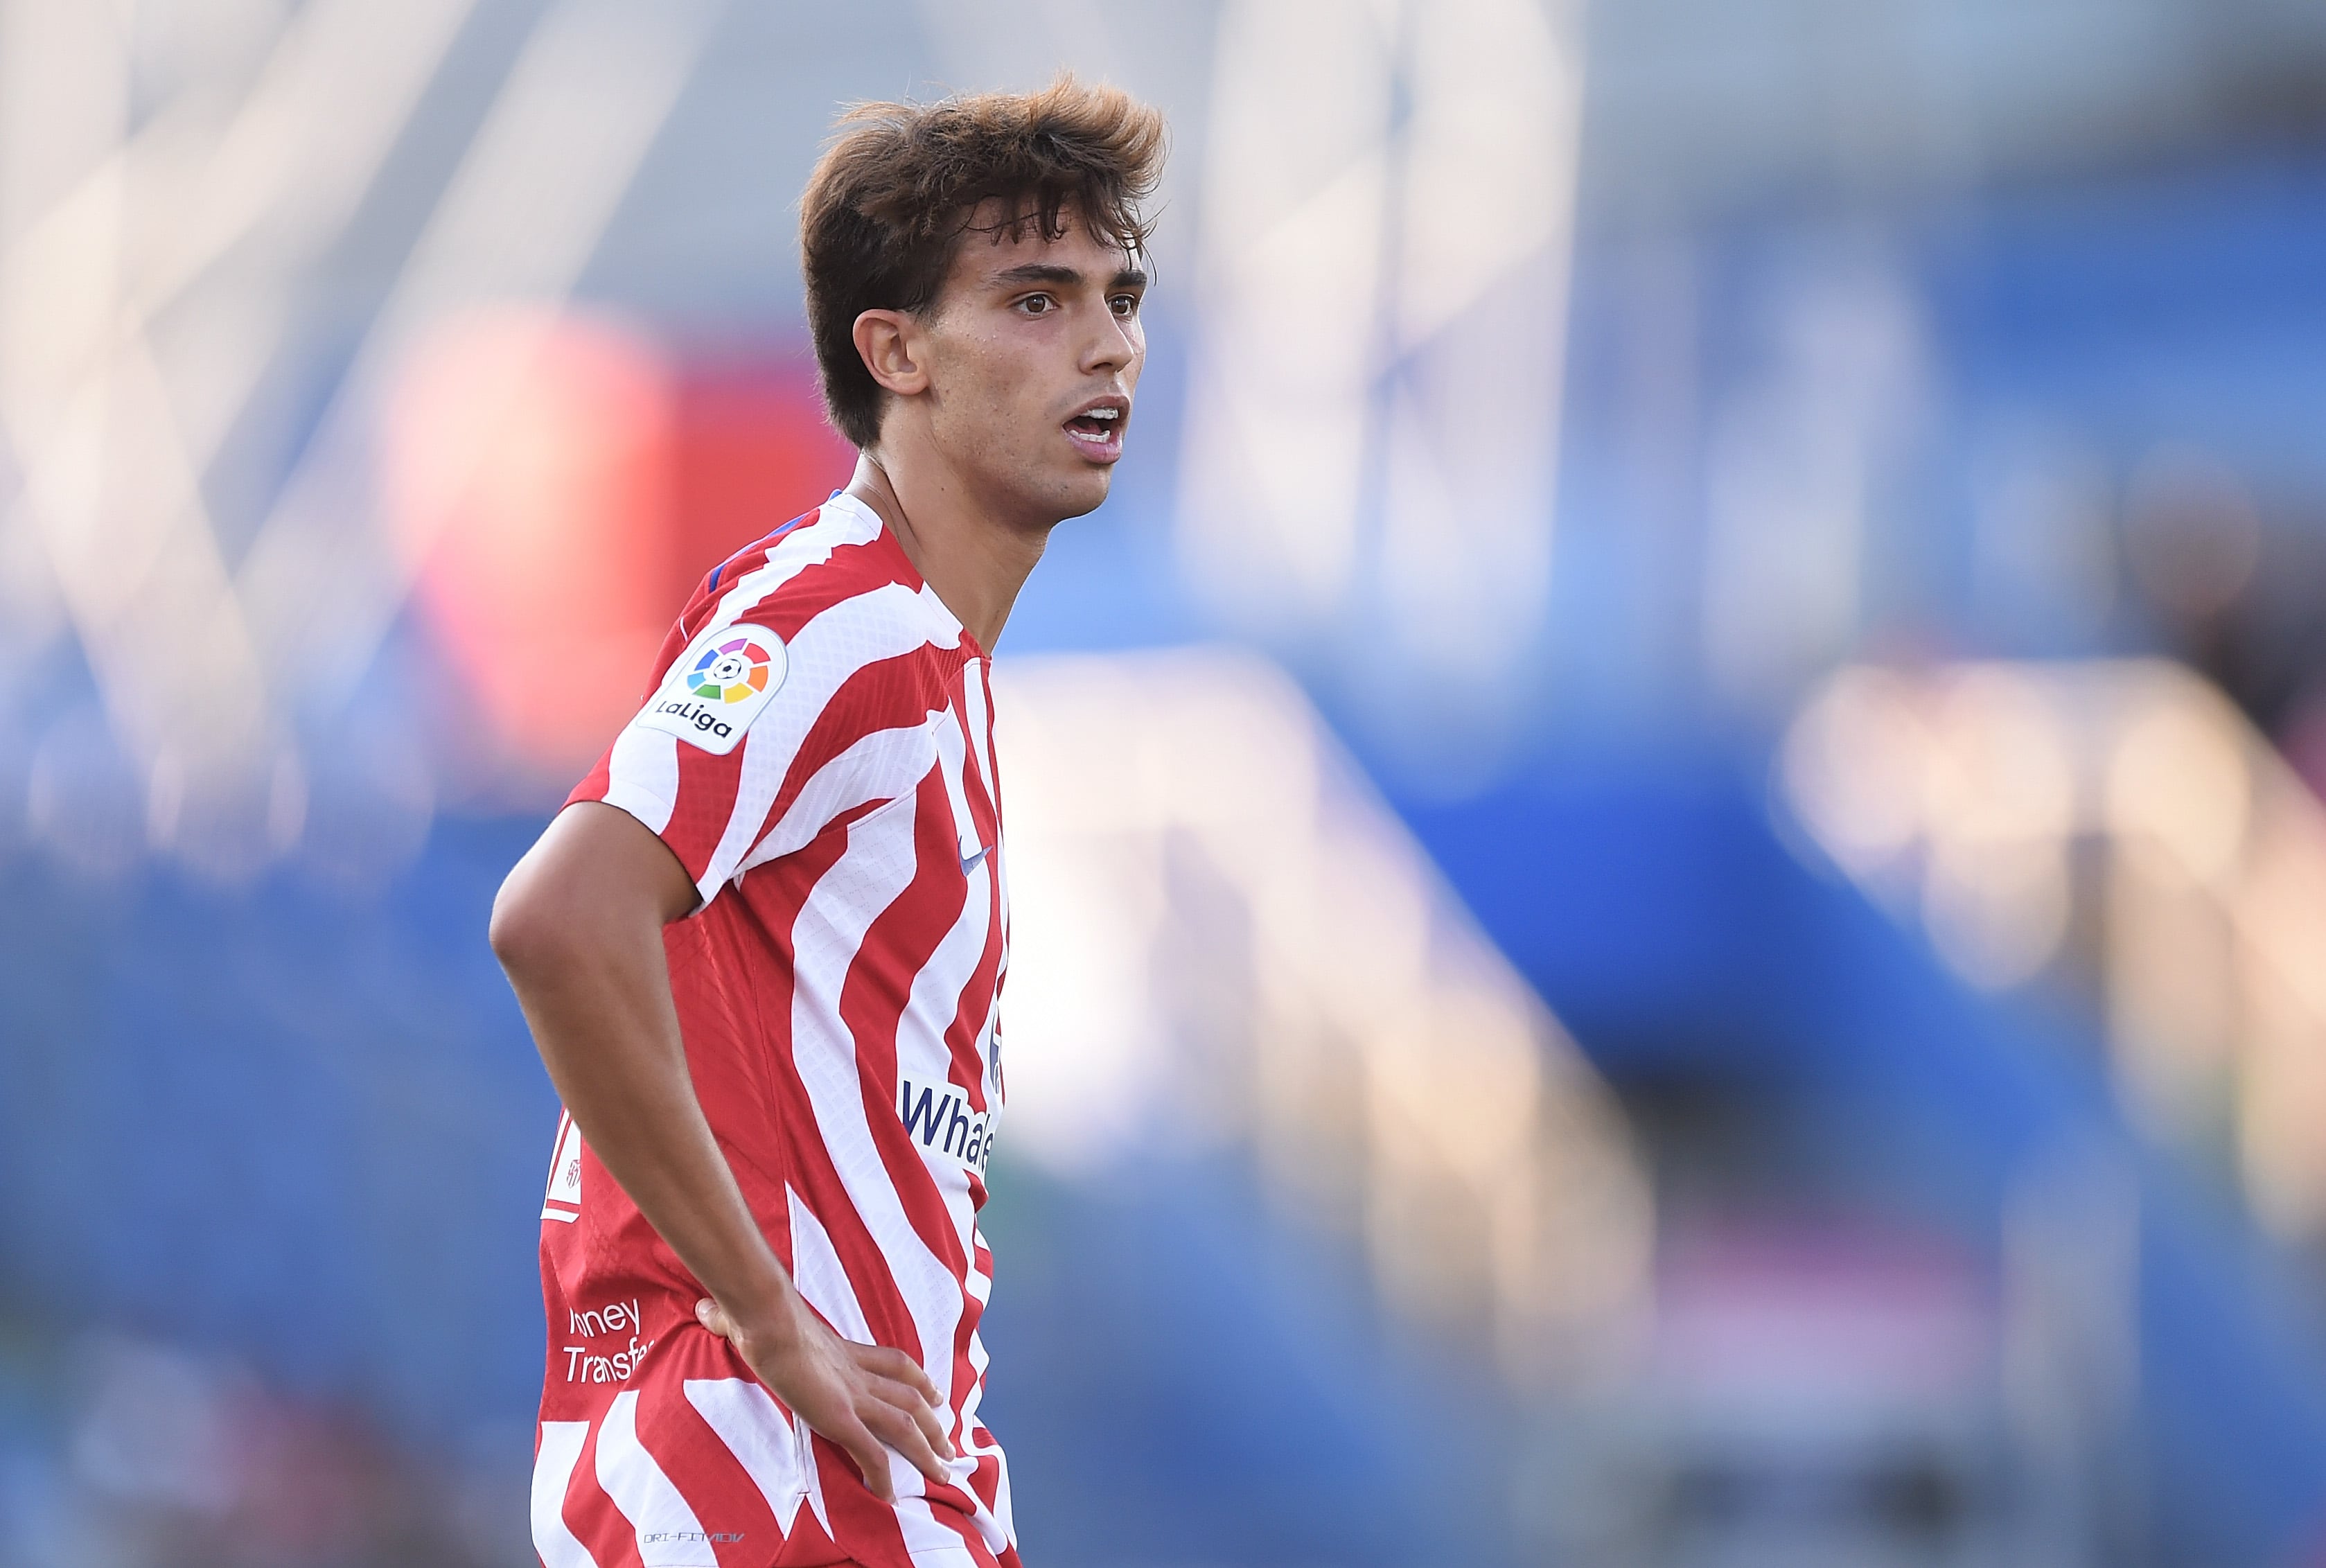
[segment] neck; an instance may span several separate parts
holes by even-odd
[[[983,651],[992,652],[1019,593],[1046,546],[1050,525],[1030,525],[996,515],[930,454],[886,450],[862,452],[846,492],[871,508],[897,540],[919,574]]]

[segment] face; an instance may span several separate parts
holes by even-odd
[[[992,201],[980,208],[958,249],[934,310],[914,324],[915,356],[928,377],[920,408],[929,441],[996,513],[1042,525],[1089,512],[1105,499],[1130,421],[1132,398],[1146,355],[1140,309],[1147,279],[1122,250],[1069,218],[1060,237],[1047,240],[1030,223],[1014,238],[979,232],[997,227],[1003,209]]]

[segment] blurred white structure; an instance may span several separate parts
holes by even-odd
[[[1230,0],[1218,25],[1196,283],[1199,323],[1192,360],[1178,528],[1188,572],[1213,603],[1249,627],[1341,635],[1379,662],[1493,686],[1513,683],[1546,609],[1581,89],[1578,20],[1568,0]]]
[[[1974,983],[2000,988],[2033,979],[2072,950],[2095,958],[2118,1080],[2130,1107],[2149,1126],[2183,1143],[2227,1146],[2261,1219],[2287,1237],[2326,1237],[2326,807],[2219,691],[2184,667],[2156,660],[2052,665],[1967,664],[1918,673],[1860,666],[1835,674],[1801,710],[1784,745],[1781,784],[1794,812],[1833,860],[1891,906],[1915,910],[1942,955]]]
[[[1228,1144],[1248,1145],[1275,1192],[1302,1212],[1356,1228],[1390,1299],[1430,1318],[1487,1329],[1515,1374],[1603,1372],[1644,1303],[1652,1222],[1646,1180],[1614,1102],[1522,980],[1476,930],[1393,814],[1362,784],[1297,688],[1268,663],[1223,652],[1004,661],[997,700],[1008,803],[1013,927],[1007,1021],[1008,1147],[1056,1168]]]
[[[18,486],[1,496],[0,600],[10,611],[0,658],[27,658],[63,623],[85,649],[115,734],[107,746],[49,738],[35,756],[33,783],[58,801],[142,793],[144,811],[67,829],[113,853],[126,834],[226,877],[246,874],[302,840],[310,799],[297,721],[331,714],[369,667],[418,564],[374,526],[379,485],[370,449],[386,385],[422,332],[467,306],[510,297],[554,302],[572,291],[721,8],[714,0],[637,7],[619,0],[553,0],[541,11],[447,183],[431,196],[394,282],[280,495],[248,516],[219,515],[211,497],[231,475],[227,450],[288,379],[313,374],[294,307],[364,209],[475,6],[475,0],[313,0],[295,9],[247,0],[176,9],[8,0],[0,13],[0,445]],[[400,784],[382,809],[408,817],[413,793]]]
[[[0,817],[37,765],[80,859],[120,864],[155,848],[228,877],[313,843],[316,822],[372,809],[323,803],[314,728],[372,668],[424,541],[383,537],[373,445],[382,388],[415,340],[474,307],[586,298],[696,341],[793,329],[796,298],[792,198],[837,105],[854,97],[1038,81],[1061,64],[1130,85],[1172,116],[1189,199],[1166,199],[1159,302],[1195,329],[1178,539],[1196,583],[1235,617],[1333,655],[1363,713],[1423,749],[1507,724],[1540,680],[1579,145],[1588,143],[1592,221],[1669,237],[1780,192],[1866,192],[2085,165],[2263,126],[2326,51],[2326,12],[2299,0],[2082,0],[2055,7],[1879,0],[1833,16],[1811,0],[1633,0],[1582,16],[1581,0],[1220,0],[1086,16],[1047,0],[836,7],[700,0],[0,0],[0,725],[26,731],[0,752]],[[1710,415],[1712,536],[1653,569],[1707,599],[1706,642],[1724,676],[1783,693],[1884,608],[1860,592],[1867,478],[1910,409],[1916,333],[1876,255],[1800,311],[1767,376]],[[105,695],[98,730],[43,683],[64,638],[82,648]],[[1692,505],[1688,412],[1666,462],[1678,515]],[[399,842],[433,803],[405,783],[386,807]],[[1685,276],[1648,292],[1650,315],[1698,308]],[[1675,366],[1693,364],[1686,323],[1668,329]]]

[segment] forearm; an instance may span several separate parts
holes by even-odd
[[[512,979],[553,1082],[600,1162],[665,1241],[712,1295],[737,1313],[785,1313],[793,1289],[753,1218],[693,1092],[658,942],[648,956],[627,951],[580,958],[565,972]]]
[[[900,1348],[845,1341],[806,1308],[759,1229],[695,1097],[671,988],[662,932],[696,905],[697,886],[669,847],[627,812],[594,801],[564,809],[503,884],[492,914],[490,939],[522,1006],[553,1081],[600,1161],[710,1295],[694,1304],[698,1322],[728,1339],[752,1371],[796,1416],[848,1452],[877,1498],[896,1496],[884,1444],[942,1485],[950,1479],[949,1419],[929,1374]]]
[[[599,1160],[697,1281],[734,1315],[777,1331],[797,1314],[797,1295],[752,1215],[694,1093],[671,990],[657,911],[633,901],[602,898],[596,888],[543,885],[522,866],[496,916],[495,942],[553,1082]]]

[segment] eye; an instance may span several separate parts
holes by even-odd
[[[1053,297],[1046,293],[1034,293],[1017,301],[1017,308],[1029,315],[1037,315],[1048,313],[1056,308],[1056,302]]]
[[[1110,306],[1112,312],[1118,319],[1127,320],[1136,316],[1140,302],[1138,294],[1121,293],[1110,297]]]

